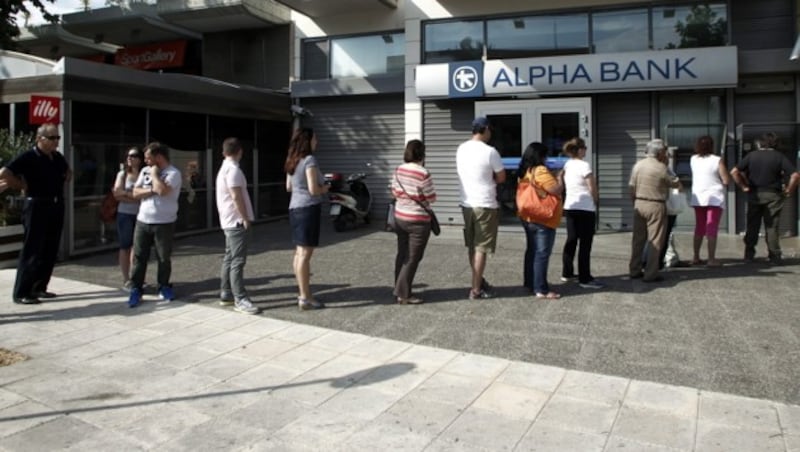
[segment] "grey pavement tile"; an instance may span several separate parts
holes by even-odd
[[[4,409],[13,405],[21,403],[28,400],[28,399],[15,392],[10,391],[1,387],[0,388],[0,410]]]
[[[216,328],[227,331],[232,331],[257,322],[261,319],[261,316],[245,315],[234,311],[230,311],[223,315],[206,320],[203,323],[210,327]],[[238,331],[238,333],[251,335],[252,336],[261,336],[261,334],[257,334],[247,333],[243,331]]]
[[[182,398],[170,403],[182,408],[189,409],[204,414],[210,418],[225,417],[236,411],[240,410],[264,398],[269,397],[267,393],[256,388],[245,388],[226,382],[220,382],[194,394]]]
[[[220,356],[223,353],[205,348],[198,345],[189,345],[172,352],[167,353],[151,359],[150,361],[178,369],[186,369],[200,364]]]
[[[270,334],[271,338],[297,344],[304,344],[317,338],[328,332],[329,330],[322,328],[299,324],[293,324],[293,325]]]
[[[186,327],[179,330],[166,333],[161,337],[162,339],[187,345],[193,344],[218,335],[224,332],[224,331],[217,328],[210,327],[203,324],[195,324]]]
[[[341,391],[320,405],[318,409],[333,413],[341,413],[351,418],[366,421],[372,420],[386,411],[400,399],[403,395],[395,393],[389,393],[367,387],[350,387]]]
[[[206,322],[226,316],[226,311],[213,309],[208,309],[204,306],[200,305],[177,303],[172,304],[177,307],[180,312],[173,317],[176,319],[189,321],[193,323],[199,323]]]
[[[379,448],[383,450],[410,452],[422,451],[434,438],[411,430],[407,427],[393,423],[377,420],[366,424],[362,429],[356,432],[341,444],[334,446],[332,450],[344,452],[372,452]]]
[[[786,444],[786,448],[787,452],[796,452],[800,451],[800,435],[790,434],[792,435],[785,435],[784,438]]]
[[[629,384],[629,380],[622,378],[578,371],[569,370],[565,375],[561,383],[556,392],[556,395],[566,396],[600,402],[608,404],[616,404],[622,401]]]
[[[337,352],[332,351],[316,347],[306,344],[307,345],[301,345],[274,356],[270,360],[270,365],[282,367],[304,373],[338,356]]]
[[[409,432],[432,438],[436,437],[460,415],[464,408],[451,404],[437,402],[411,394],[398,401],[376,419],[376,421],[399,426]]]
[[[680,449],[642,442],[625,437],[616,436],[612,435],[607,442],[605,450],[630,450],[638,452],[690,452],[695,449]],[[702,452],[700,449],[698,452]]]
[[[419,368],[414,363],[406,362],[387,362],[375,368],[365,376],[357,381],[353,386],[356,387],[367,387],[389,393],[403,395],[411,391],[429,378],[435,372],[431,369]]]
[[[177,342],[166,339],[162,336],[158,336],[151,339],[137,344],[117,352],[117,356],[126,356],[131,358],[147,360],[178,350],[187,345],[182,341]]]
[[[698,421],[701,426],[707,423],[724,425],[730,427],[738,427],[753,430],[759,430],[771,433],[780,434],[781,430],[778,418],[778,411],[774,403],[767,401],[725,394],[702,391],[700,397]]]
[[[189,368],[187,370],[192,373],[200,375],[207,376],[223,381],[227,380],[244,372],[260,364],[262,362],[256,358],[248,357],[243,355],[223,354]]]
[[[147,450],[143,446],[133,439],[109,430],[103,429],[88,435],[78,441],[72,449],[79,451],[110,451],[114,450],[123,451],[143,451]]]
[[[342,443],[366,423],[363,419],[339,412],[320,408],[306,411],[291,422],[270,435],[270,442],[291,446],[289,450],[319,450]]]
[[[578,399],[555,394],[547,403],[535,421],[537,425],[557,427],[561,429],[599,434],[606,434],[610,432],[619,410],[618,405],[605,403],[584,399]]]
[[[278,331],[288,328],[293,325],[293,323],[281,320],[256,316],[252,316],[251,318],[256,320],[254,321],[230,330],[244,334],[247,334],[259,337],[264,337],[272,334]]]
[[[493,412],[470,407],[466,410],[449,426],[442,433],[426,450],[462,450],[462,447],[467,450],[511,451],[530,427],[530,421],[503,416]]]
[[[411,396],[426,400],[448,404],[464,409],[468,406],[483,393],[493,380],[489,378],[481,378],[448,373],[441,371],[436,373],[408,394]]]
[[[413,362],[417,368],[436,370],[440,369],[459,354],[455,351],[421,345],[414,345],[393,358],[395,362]]]
[[[184,404],[166,403],[157,403],[143,406],[138,414],[130,423],[117,427],[117,432],[127,437],[135,439],[137,443],[147,449],[154,449],[173,439],[176,432],[185,432],[210,420],[210,417]]]
[[[776,404],[780,425],[785,436],[786,435],[796,435],[800,436],[800,406],[783,404]]]
[[[16,381],[33,378],[37,378],[40,376],[68,371],[68,367],[44,358],[30,358],[26,360],[18,362],[12,365],[3,367],[0,373],[0,386],[4,386]]]
[[[265,363],[252,368],[244,372],[229,379],[230,383],[242,388],[251,388],[249,389],[259,388],[266,391],[273,390],[279,391],[282,387],[301,374],[301,372],[271,365],[269,363]]]
[[[299,346],[295,343],[266,337],[250,343],[234,351],[229,354],[242,356],[262,360],[267,360]]]
[[[699,452],[727,452],[731,451],[744,452],[782,452],[786,450],[784,439],[781,435],[759,430],[754,430],[741,427],[735,427],[699,422],[695,449]]]
[[[615,436],[631,439],[644,443],[678,449],[691,450],[693,446],[697,425],[695,416],[688,417],[668,414],[663,411],[640,407],[633,407],[623,406],[615,423],[612,433]]]
[[[106,337],[96,342],[102,343],[103,347],[109,350],[114,351],[124,349],[147,341],[159,337],[158,333],[151,331],[136,329],[127,329],[117,334]]]
[[[168,317],[170,318],[162,318],[158,321],[141,326],[138,328],[148,331],[150,331],[161,334],[167,334],[190,326],[196,323],[189,320]]]
[[[14,434],[27,430],[31,428],[62,416],[61,414],[56,414],[49,406],[33,401],[24,401],[24,402],[10,406],[0,410],[0,439],[3,439]],[[0,441],[1,445],[5,441]]]
[[[230,450],[243,447],[248,444],[256,443],[265,436],[266,432],[260,428],[258,422],[241,422],[226,418],[216,418],[202,424],[196,425],[172,435],[167,441],[158,445],[158,451],[183,452],[206,450]]]
[[[281,429],[300,418],[313,409],[311,406],[300,401],[283,399],[276,397],[273,393],[261,395],[239,409],[231,412],[223,417],[242,424],[249,424],[263,431],[265,437]]]
[[[551,426],[534,425],[519,442],[514,450],[521,452],[602,452],[608,437],[604,434],[598,434],[565,430]]]
[[[497,381],[513,385],[520,386],[547,392],[554,392],[563,379],[567,371],[563,368],[520,362],[513,362],[498,376]]]
[[[455,374],[479,378],[495,378],[507,368],[510,362],[503,359],[487,356],[465,353],[461,353],[443,367],[442,371]]]
[[[330,331],[313,340],[308,344],[317,347],[341,353],[345,352],[356,345],[369,339],[369,336],[359,334],[340,331]]]
[[[657,383],[638,381],[631,381],[629,388],[624,400],[625,406],[646,408],[680,416],[696,418],[698,414],[699,391],[692,388],[667,385]]]
[[[392,340],[372,337],[365,341],[360,342],[346,351],[347,354],[383,362],[392,359],[404,351],[411,347],[411,344],[403,342]]]
[[[86,437],[98,433],[98,428],[69,416],[61,416],[12,435],[2,438],[3,447],[10,451],[53,450],[61,450],[73,448]]]
[[[550,396],[551,393],[505,383],[494,382],[472,403],[471,407],[491,412],[514,419],[533,421],[538,415]]]
[[[110,369],[130,366],[142,363],[144,359],[136,356],[132,356],[124,351],[115,351],[81,361],[72,361],[66,360],[65,364],[69,367],[76,369],[88,374],[98,375],[103,373]]]
[[[14,392],[32,400],[48,403],[53,400],[59,400],[62,394],[68,393],[73,390],[76,386],[92,377],[80,369],[62,368],[49,373],[43,374],[38,374],[29,378],[21,379],[5,385],[4,388]]]

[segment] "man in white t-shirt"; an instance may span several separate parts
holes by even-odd
[[[261,310],[253,305],[244,286],[243,273],[246,262],[251,223],[254,219],[252,204],[247,189],[246,177],[238,165],[244,152],[238,138],[231,137],[224,140],[222,147],[224,160],[217,175],[215,187],[217,208],[221,227],[225,236],[225,252],[221,267],[220,305],[234,305],[234,310],[247,314],[257,314]]]
[[[169,162],[169,147],[157,142],[146,145],[144,154],[146,166],[144,166],[134,186],[133,197],[141,201],[134,233],[133,252],[134,256],[131,274],[132,287],[128,302],[130,308],[136,307],[141,302],[142,290],[151,248],[154,244],[158,262],[157,282],[159,295],[162,300],[169,301],[175,299],[170,281],[171,273],[171,257],[175,223],[177,219],[178,203],[182,182],[181,172]]]
[[[495,252],[499,218],[499,205],[496,195],[496,185],[505,182],[506,176],[501,157],[495,148],[486,144],[491,139],[491,131],[488,119],[484,117],[477,117],[472,123],[472,138],[457,147],[456,162],[460,188],[460,203],[464,220],[464,237],[472,273],[471,288],[469,294],[470,299],[491,298],[490,286],[483,277],[486,261],[486,254]]]

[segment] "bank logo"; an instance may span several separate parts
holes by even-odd
[[[482,78],[483,70],[483,61],[473,61],[467,62],[449,63],[449,70],[450,77],[449,90],[449,97],[483,97],[483,82]]]

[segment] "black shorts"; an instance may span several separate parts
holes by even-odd
[[[292,232],[292,240],[295,246],[317,247],[319,243],[321,220],[321,203],[315,205],[292,209],[289,210],[289,219]]]

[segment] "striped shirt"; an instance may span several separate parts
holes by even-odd
[[[398,167],[392,180],[392,192],[397,201],[395,208],[395,217],[400,220],[412,222],[430,222],[430,217],[422,207],[417,203],[415,199],[429,206],[436,200],[435,189],[430,174],[423,166],[413,162],[403,164]],[[405,191],[400,187],[401,182]]]

